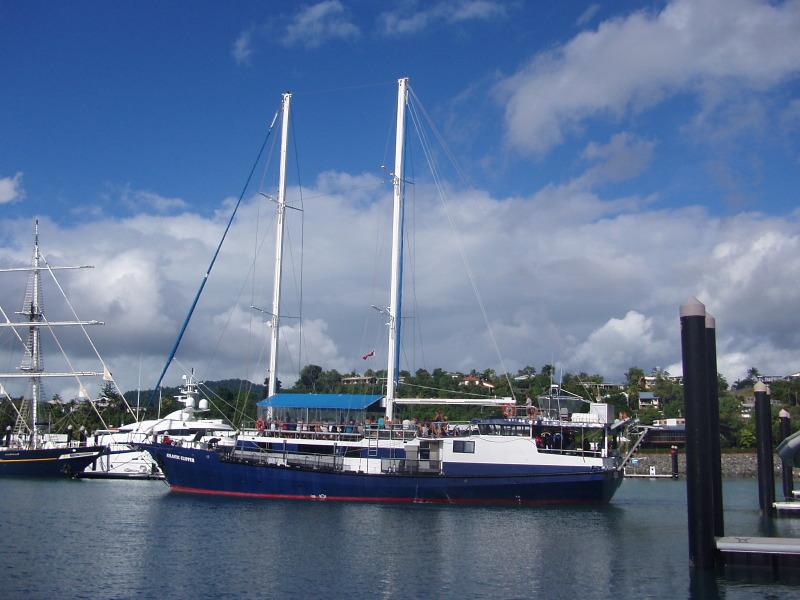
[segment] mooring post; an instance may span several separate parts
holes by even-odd
[[[684,392],[686,411],[686,454],[687,502],[690,566],[701,569],[708,569],[715,566],[715,550],[711,462],[708,450],[707,439],[711,432],[709,427],[708,390],[709,377],[707,373],[708,357],[706,347],[706,315],[705,306],[695,298],[690,298],[680,309],[681,335]]]
[[[782,485],[784,497],[787,501],[793,499],[793,465],[782,460]],[[779,413],[780,434],[781,440],[785,439],[791,434],[790,419],[790,413],[783,408]]]
[[[673,479],[678,479],[679,474],[678,463],[678,447],[674,445],[670,447],[671,463],[671,475]]]
[[[706,312],[705,323],[708,388],[708,431],[706,447],[709,453],[711,464],[711,473],[714,528],[714,535],[719,538],[724,536],[723,498],[722,491],[721,458],[719,416],[719,389],[717,363],[715,318],[710,314]]]
[[[759,498],[760,509],[765,516],[774,516],[775,493],[774,484],[774,470],[769,387],[759,380],[754,386],[756,425],[756,434]]]

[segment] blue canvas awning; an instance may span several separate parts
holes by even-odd
[[[381,395],[333,394],[276,394],[258,402],[257,406],[264,408],[300,408],[346,410],[364,410],[382,399]]]

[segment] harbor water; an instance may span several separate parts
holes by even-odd
[[[170,493],[163,482],[43,481],[1,480],[0,547],[0,598],[413,598],[616,598],[798,598],[800,586],[757,579],[718,577],[691,580],[688,565],[685,481],[626,480],[609,506],[516,508],[246,500]],[[755,480],[727,480],[724,484],[726,535],[765,535],[759,515]],[[800,519],[776,519],[771,535],[800,537]]]

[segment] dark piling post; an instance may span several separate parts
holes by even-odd
[[[763,382],[759,381],[754,385],[756,425],[756,433],[759,497],[760,509],[765,516],[774,516],[775,493],[774,486],[774,470],[769,389]]]
[[[709,435],[708,385],[705,319],[705,306],[695,298],[690,298],[680,309],[682,357],[685,401],[686,407],[686,455],[687,501],[690,567],[708,569],[715,567],[715,550],[712,488],[711,484],[711,462],[707,447],[707,439]]]
[[[672,445],[670,449],[671,461],[671,473],[672,479],[678,479],[679,474],[678,463],[678,450],[677,446]]]
[[[719,392],[717,362],[715,318],[707,312],[705,322],[708,389],[708,420],[709,426],[707,438],[707,448],[711,463],[711,474],[714,528],[714,536],[719,537],[724,536],[723,497],[722,492],[721,458],[719,416]]]
[[[792,490],[793,492],[793,465],[782,461],[782,485],[784,497],[787,501],[793,499]],[[781,440],[785,439],[791,434],[790,419],[790,413],[782,408],[779,414],[779,423]]]

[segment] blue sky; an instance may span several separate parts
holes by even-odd
[[[312,4],[278,3],[238,3],[234,10],[217,3],[118,4],[95,2],[77,4],[5,3],[0,8],[0,47],[6,91],[0,102],[3,137],[0,171],[6,176],[23,171],[28,203],[5,207],[13,214],[29,214],[34,205],[45,214],[88,202],[115,213],[113,191],[127,185],[189,200],[194,208],[208,211],[236,190],[281,90],[296,91],[296,110],[304,114],[297,133],[306,178],[328,169],[354,171],[376,169],[382,159],[385,131],[390,121],[394,79],[407,74],[429,110],[437,117],[474,182],[498,194],[526,194],[550,182],[567,180],[586,167],[580,152],[592,140],[604,141],[622,128],[656,143],[656,159],[636,182],[611,186],[609,193],[659,193],[658,202],[670,206],[700,202],[721,215],[744,209],[783,213],[793,210],[791,189],[797,187],[798,143],[783,130],[779,115],[798,90],[792,77],[727,107],[734,115],[712,115],[708,128],[723,129],[738,111],[755,120],[757,130],[709,142],[707,130],[691,130],[691,123],[706,100],[692,88],[667,91],[664,100],[642,109],[594,116],[579,123],[580,130],[535,156],[508,147],[503,121],[503,94],[496,86],[537,57],[612,18],[623,19],[636,11],[655,15],[665,3],[617,3],[614,10],[589,3],[483,3],[475,17],[452,22],[445,16],[471,3],[444,3],[441,14],[435,12],[436,3],[399,3],[394,10],[407,19],[429,10],[428,24],[406,33],[389,33],[382,24],[392,5],[372,2],[335,3],[321,30],[301,32],[287,42],[288,30]],[[238,63],[232,51],[237,39],[245,39]]]
[[[106,261],[109,274],[122,269],[155,295],[140,302],[169,308],[150,314],[123,297],[88,305],[113,319],[138,322],[135,334],[116,324],[106,334],[124,363],[144,353],[154,370],[188,300],[175,286],[191,288],[205,265],[230,198],[237,196],[283,90],[294,92],[296,163],[292,163],[292,186],[301,183],[310,195],[336,194],[337,201],[319,201],[327,227],[338,233],[350,226],[325,210],[380,207],[385,198],[380,166],[390,160],[397,77],[405,75],[467,175],[467,183],[444,171],[463,225],[478,227],[473,269],[484,277],[490,319],[509,341],[504,351],[510,368],[559,360],[575,370],[599,371],[616,380],[628,365],[674,367],[679,359],[671,325],[679,302],[694,293],[725,317],[721,363],[732,380],[756,363],[765,371],[795,370],[794,293],[778,282],[799,269],[793,252],[798,242],[796,190],[800,188],[800,8],[797,2],[728,1],[505,3],[483,0],[381,3],[329,0],[321,2],[61,3],[0,1],[0,241],[5,262],[25,259],[31,221],[38,214],[61,256]],[[362,315],[329,299],[307,307],[319,326],[313,348],[330,348],[315,359],[341,369],[365,367],[351,358],[363,354]],[[448,339],[427,352],[433,365],[463,368],[497,366],[483,333],[472,339]],[[771,317],[740,318],[742,301],[758,297],[758,275],[770,272]],[[355,246],[319,274],[320,291],[336,288],[336,269],[374,269],[358,260]],[[470,330],[476,319],[449,306],[447,318],[421,301],[435,323]],[[224,312],[222,283],[217,307],[199,315],[198,332]],[[516,246],[493,238],[510,236],[495,221],[503,214],[516,228]],[[417,192],[424,207],[424,160],[416,153]],[[233,354],[215,367],[230,374],[241,357]],[[431,228],[428,251],[436,258],[441,237]],[[189,343],[184,359],[201,363],[202,351]],[[556,287],[571,296],[555,300],[541,290]],[[178,245],[185,256],[163,260]],[[131,257],[147,245],[154,254]],[[183,242],[199,237],[197,248]]]

